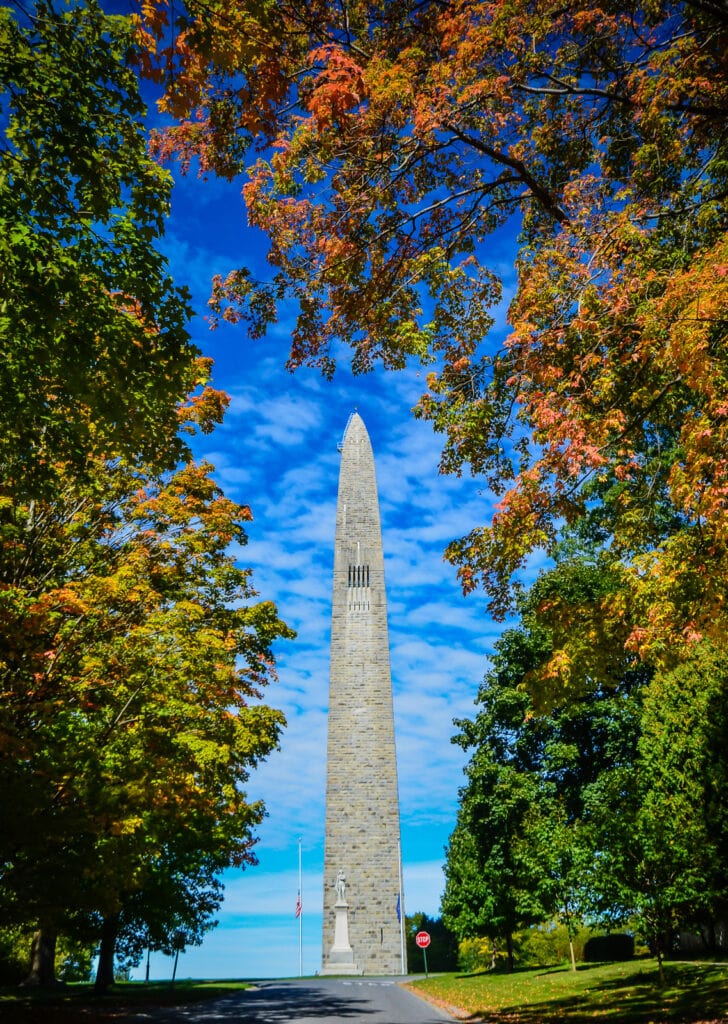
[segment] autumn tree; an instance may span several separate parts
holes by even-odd
[[[609,585],[596,566],[570,558],[543,575],[520,603],[522,619],[496,642],[491,668],[478,692],[476,718],[456,722],[460,729],[454,740],[470,754],[460,795],[457,823],[447,851],[446,884],[442,905],[444,919],[462,938],[483,935],[504,943],[512,966],[513,952],[512,933],[521,927],[558,918],[565,924],[571,942],[580,919],[616,909],[608,897],[596,907],[594,864],[604,860],[608,835],[602,826],[613,814],[617,792],[605,799],[605,778],[636,780],[640,729],[640,694],[647,684],[648,674],[621,651],[622,674],[617,673],[617,655],[606,665],[591,661],[591,675],[581,699],[549,697],[550,715],[539,714],[522,683],[552,658],[554,638],[541,608],[559,596],[564,605],[582,604]],[[634,820],[627,807],[620,807],[619,835],[635,837]],[[610,890],[602,878],[602,896]]]
[[[170,468],[183,451],[177,428],[177,405],[195,385],[199,370],[187,329],[190,309],[186,292],[174,286],[158,245],[169,208],[171,176],[149,157],[144,129],[145,110],[136,76],[128,60],[134,45],[129,20],[104,14],[96,1],[56,6],[48,0],[28,5],[4,5],[0,11],[0,103],[4,138],[0,154],[0,353],[0,462],[3,479],[31,499],[52,487],[57,465],[69,462],[81,473],[88,456],[142,456],[148,464]]]
[[[189,341],[189,298],[172,283],[159,243],[169,206],[171,176],[148,156],[143,103],[134,64],[136,32],[128,17],[107,15],[94,0],[61,7],[42,1],[0,9],[0,97],[4,139],[0,157],[0,383],[4,400],[0,414],[0,798],[0,923],[37,926],[32,977],[41,984],[53,981],[54,941],[60,929],[82,941],[101,940],[100,983],[109,977],[116,937],[135,920],[158,934],[165,924],[192,942],[211,921],[219,894],[214,875],[226,865],[252,863],[254,832],[264,809],[244,796],[248,772],[276,746],[283,717],[262,702],[262,688],[273,675],[272,641],[288,632],[271,603],[257,600],[248,573],[225,553],[230,542],[244,542],[249,509],[227,500],[213,481],[210,467],[192,462],[184,431],[213,429],[227,400],[208,385],[211,365]],[[144,890],[149,898],[144,916],[134,900]]]
[[[597,566],[572,555],[542,575],[520,602],[521,620],[496,642],[491,667],[478,694],[475,718],[458,722],[460,730],[455,739],[470,754],[456,825],[448,848],[443,912],[462,936],[504,936],[502,907],[511,907],[514,918],[561,919],[572,936],[579,917],[611,928],[626,925],[642,934],[661,963],[674,949],[680,931],[702,936],[706,950],[716,951],[717,924],[725,914],[728,873],[725,856],[726,670],[724,653],[705,641],[693,647],[691,657],[672,670],[652,672],[622,650],[606,661],[596,656],[581,658],[592,674],[579,697],[572,693],[558,704],[555,691],[547,695],[548,715],[536,710],[523,682],[551,660],[559,636],[552,631],[549,605],[558,600],[563,608],[583,606],[611,585]]]
[[[466,590],[483,585],[498,616],[512,608],[513,584],[531,551],[552,551],[564,525],[577,523],[599,505],[606,562],[622,584],[595,609],[629,651],[660,665],[680,657],[701,636],[725,635],[728,559],[726,506],[728,255],[725,231],[728,18],[722,1],[527,3],[523,0],[263,3],[175,4],[153,0],[137,16],[145,72],[162,84],[161,107],[172,122],[156,139],[157,153],[230,178],[242,175],[249,224],[268,235],[271,276],[258,282],[244,266],[215,282],[212,302],[217,316],[244,320],[254,335],[263,332],[283,300],[299,305],[288,365],[314,364],[331,374],[339,342],[351,346],[354,369],[402,366],[411,357],[435,363],[417,411],[445,436],[444,471],[482,473],[501,500],[493,518],[448,549]],[[496,240],[518,232],[517,279],[505,344],[486,338],[500,289]]]
[[[71,474],[65,494],[56,502],[13,503],[3,553],[2,636],[0,735],[4,752],[0,790],[4,827],[1,839],[3,918],[10,921],[35,921],[50,943],[60,929],[88,937],[90,920],[98,920],[102,939],[101,976],[108,981],[116,937],[136,893],[166,886],[178,893],[167,910],[183,923],[184,892],[200,889],[200,871],[253,862],[254,828],[262,819],[263,805],[248,801],[243,788],[252,768],[276,746],[283,716],[261,702],[262,688],[273,674],[273,640],[289,633],[270,602],[256,602],[249,571],[238,567],[226,551],[231,542],[244,543],[249,510],[226,499],[211,477],[211,467],[189,461],[164,477],[104,461],[81,482]]]

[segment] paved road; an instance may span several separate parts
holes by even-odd
[[[334,1024],[341,1021],[350,1024],[440,1024],[453,1018],[401,987],[395,979],[336,979],[322,978],[309,980],[257,982],[255,988],[213,1001],[186,1007],[155,1011],[146,1015],[135,1015],[134,1022],[148,1021],[152,1024],[267,1024]]]

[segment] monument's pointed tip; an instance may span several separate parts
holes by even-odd
[[[358,434],[367,434],[366,428],[362,419],[355,406],[355,410],[350,415],[346,427],[344,431],[343,440],[345,442],[348,436]]]
[[[342,453],[348,438],[353,438],[356,434],[367,433],[364,424],[355,406],[354,411],[350,414],[345,427],[341,441],[337,445],[338,452]]]

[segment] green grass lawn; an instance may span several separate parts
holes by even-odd
[[[728,964],[667,963],[665,987],[659,987],[655,960],[638,960],[619,964],[581,965],[575,974],[566,967],[515,970],[514,974],[496,973],[442,975],[410,983],[412,989],[464,1019],[481,1019],[488,1024],[583,1024],[599,1020],[611,1024],[728,1023]],[[176,1005],[222,996],[247,987],[249,983],[238,981],[178,981],[173,988],[169,982],[119,984],[104,997],[94,997],[91,985],[74,985],[48,993],[0,989],[0,1021],[4,1024],[116,1024],[146,1007]]]
[[[411,983],[411,988],[437,1004],[458,1011],[461,1018],[481,1018],[488,1024],[580,1024],[597,1020],[618,1024],[659,1024],[666,1022],[714,1022],[728,1020],[728,964],[675,963],[665,965],[665,986],[659,987],[656,960],[640,960],[614,964],[581,965],[576,973],[565,967],[517,970],[513,973],[483,973],[476,975],[447,974]]]
[[[5,1024],[90,1024],[94,1022],[121,1021],[126,1016],[150,1006],[171,1006],[219,997],[249,987],[250,983],[241,981],[201,981],[181,980],[172,985],[168,982],[133,982],[117,984],[104,996],[94,996],[92,985],[74,984],[48,992],[7,988],[0,989],[0,1021]]]

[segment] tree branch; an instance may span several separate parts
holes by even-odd
[[[569,219],[567,215],[555,201],[550,192],[541,185],[527,169],[522,161],[490,146],[482,140],[468,134],[455,125],[449,123],[445,126],[461,141],[487,156],[495,162],[511,168],[551,216],[560,223],[569,224]]]

